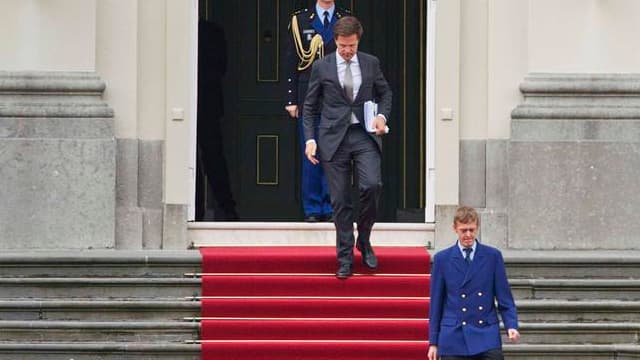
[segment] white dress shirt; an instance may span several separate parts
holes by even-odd
[[[321,6],[316,3],[316,14],[320,19],[322,23],[324,20],[324,12],[326,11],[329,13],[328,18],[328,19],[330,22],[332,18],[335,11],[335,5],[332,5],[330,8],[326,9],[322,8]]]
[[[362,76],[357,54],[355,54],[350,61],[350,67],[352,75],[353,83],[353,99],[355,100],[357,96],[360,87],[362,83]],[[346,70],[346,61],[336,51],[337,68],[338,76],[341,86],[344,87],[344,78]],[[351,118],[351,123],[354,124],[359,123],[359,121],[353,112]]]

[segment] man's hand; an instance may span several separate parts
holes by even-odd
[[[386,133],[385,129],[386,123],[386,119],[382,116],[378,115],[374,120],[374,124],[375,132],[376,135],[382,135]]]
[[[428,353],[428,360],[437,360],[437,346],[433,345],[432,344],[429,348]]]
[[[507,334],[508,332],[508,338],[509,338],[511,342],[516,342],[520,339],[520,335],[517,329],[508,329]]]
[[[320,161],[315,157],[316,155],[317,146],[316,142],[312,141],[311,141],[307,143],[306,142],[305,153],[305,154],[307,158],[313,165],[317,165]]]
[[[290,117],[296,119],[298,118],[298,106],[296,105],[287,105],[289,106],[285,106],[286,111],[288,112]]]

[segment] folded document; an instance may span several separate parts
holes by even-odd
[[[374,121],[378,113],[378,104],[372,101],[366,101],[364,104],[364,117],[366,130],[369,132],[375,132],[376,130],[374,125]],[[388,126],[385,126],[385,133],[389,133],[389,129]]]

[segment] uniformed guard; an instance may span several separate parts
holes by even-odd
[[[510,287],[502,254],[499,249],[479,243],[477,237],[480,221],[479,216],[475,209],[461,205],[454,214],[453,228],[458,238],[456,244],[440,251],[434,256],[430,281],[429,349],[427,356],[428,360],[448,360],[467,359],[504,360],[498,314],[502,319],[508,338],[515,343],[519,338],[517,309]]]
[[[327,185],[321,166],[314,166],[304,155],[305,148],[302,121],[302,107],[307,90],[311,67],[314,61],[336,50],[336,46],[333,37],[333,25],[340,17],[351,14],[346,9],[336,8],[334,0],[317,0],[315,7],[309,9],[305,8],[292,13],[288,29],[290,34],[290,40],[286,55],[287,77],[287,99],[285,107],[290,116],[298,121],[298,128],[302,154],[302,204],[306,222],[330,221],[332,214],[332,209]]]

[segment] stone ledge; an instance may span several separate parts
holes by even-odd
[[[59,320],[55,321],[42,320],[32,321],[8,320],[0,320],[0,326],[3,330],[14,329],[31,329],[36,330],[41,329],[85,329],[89,330],[102,329],[125,330],[143,330],[164,329],[187,330],[199,329],[199,323],[188,322],[184,321],[63,321]]]
[[[62,264],[78,264],[107,265],[111,264],[150,265],[177,264],[200,265],[201,261],[201,256],[199,252],[195,250],[186,250],[182,251],[174,250],[142,250],[136,251],[128,250],[124,251],[114,250],[58,251],[6,251],[0,252],[0,266],[7,264],[45,264],[49,265]]]
[[[47,118],[51,117],[70,118],[112,118],[114,114],[113,110],[100,99],[106,85],[95,73],[83,72],[0,72],[0,117],[26,117]]]
[[[30,353],[52,351],[68,351],[92,353],[115,352],[124,352],[128,353],[132,352],[159,353],[189,353],[200,354],[200,345],[165,343],[127,343],[95,342],[87,342],[83,343],[73,342],[65,343],[61,342],[49,343],[29,343],[0,343],[0,353],[11,351],[22,351]]]
[[[536,264],[605,264],[609,263],[614,264],[637,264],[640,266],[640,250],[541,250],[502,250],[505,261],[509,263]]]
[[[92,72],[71,72],[61,71],[57,72],[39,71],[20,71],[14,72],[0,71],[0,93],[17,93],[58,92],[78,92],[100,94],[105,90],[106,86],[104,81],[100,80],[99,76]]]
[[[45,310],[66,308],[69,309],[75,308],[98,309],[104,310],[105,308],[114,309],[151,309],[155,310],[162,309],[168,311],[174,309],[188,309],[199,310],[201,306],[200,302],[194,301],[189,301],[188,299],[176,300],[134,300],[130,299],[106,300],[92,298],[85,300],[25,300],[21,299],[17,300],[0,300],[0,309],[7,308],[34,309],[41,309]]]
[[[537,353],[562,354],[570,354],[577,355],[585,353],[592,355],[596,354],[601,355],[604,353],[629,352],[629,353],[640,354],[640,345],[630,344],[608,344],[604,345],[586,344],[581,345],[577,344],[561,344],[555,345],[535,344],[524,344],[520,345],[506,344],[503,347],[505,353],[510,354]]]
[[[594,94],[605,93],[609,94],[628,93],[634,93],[640,96],[640,74],[606,73],[599,74],[593,73],[532,73],[525,77],[524,81],[520,86],[520,91],[526,94],[548,93],[559,94]]]
[[[335,246],[335,226],[331,223],[270,222],[199,222],[188,224],[188,234],[189,240],[193,247],[216,246]],[[421,246],[430,247],[434,242],[435,224],[413,223],[375,223],[370,240],[374,246]]]
[[[516,107],[511,114],[511,119],[613,119],[640,119],[640,107],[601,106],[550,106],[522,104]]]
[[[605,300],[581,300],[577,301],[573,300],[541,299],[539,300],[524,299],[516,301],[518,308],[536,309],[541,310],[545,309],[574,310],[580,310],[585,311],[590,310],[594,311],[611,309],[630,310],[640,310],[640,301]]]

